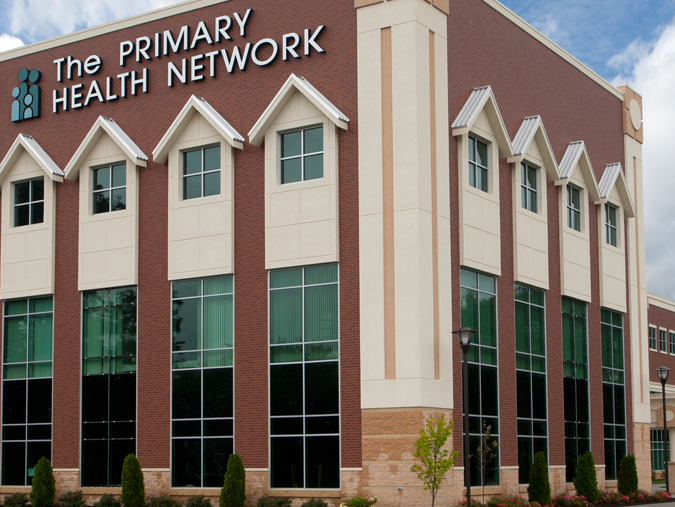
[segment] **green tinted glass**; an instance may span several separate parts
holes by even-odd
[[[304,158],[304,180],[308,181],[309,180],[318,179],[323,177],[323,163],[324,157],[322,153],[318,155],[314,155],[308,156]]]
[[[270,292],[270,344],[300,343],[303,341],[302,334],[303,321],[302,294],[302,288],[279,290]]]
[[[304,130],[304,153],[307,154],[319,152],[323,151],[323,127],[313,128],[315,129]]]
[[[292,269],[290,270],[271,271],[270,278],[270,288],[274,289],[279,288],[302,286],[302,269]]]
[[[29,299],[29,312],[32,313],[50,312],[53,311],[53,301],[52,297],[45,297],[47,298],[33,299]]]
[[[543,307],[545,302],[544,297],[544,293],[545,292],[532,289],[530,291],[530,295],[531,303]]]
[[[4,335],[4,363],[13,363],[26,362],[27,358],[27,339],[28,333],[26,316],[20,317],[9,317],[5,318]]]
[[[202,171],[202,150],[194,150],[196,151],[183,152],[183,174],[185,175],[198,173]]]
[[[601,313],[601,322],[604,323],[611,324],[612,322],[611,318],[612,316],[612,312],[608,310],[602,308]]]
[[[5,303],[5,316],[27,314],[27,300],[18,300],[16,301],[9,301]]]
[[[189,280],[191,281],[179,282],[175,282],[172,287],[173,293],[173,298],[182,298],[200,296],[201,294],[201,280]]]
[[[126,164],[118,165],[112,167],[112,187],[121,187],[126,185]]]
[[[338,269],[337,265],[333,264],[331,265],[321,266],[309,268],[305,268],[305,285],[313,285],[318,284],[333,283],[338,281]]]
[[[52,314],[31,315],[30,322],[28,356],[28,361],[48,361],[52,359],[52,340],[53,318]]]
[[[516,350],[520,352],[530,353],[530,330],[529,307],[527,304],[516,302],[515,308],[516,332]]]
[[[233,350],[213,350],[209,351],[203,351],[203,362],[205,368],[216,367],[229,367],[233,365]]]
[[[227,348],[233,346],[233,295],[220,296],[204,297],[204,304],[203,327],[204,327],[203,348],[208,349]]]
[[[282,133],[281,140],[281,157],[283,158],[297,156],[301,155],[302,133],[299,131],[283,134]]]
[[[338,339],[338,288],[337,284],[309,287],[305,288],[305,342],[336,340]]]
[[[529,302],[529,290],[527,287],[520,285],[516,284],[515,287],[515,297],[516,301],[521,301],[526,303]]]
[[[212,295],[229,294],[233,293],[233,276],[224,276],[226,277],[210,278],[204,280],[204,295],[207,296]]]
[[[220,169],[221,162],[220,157],[220,146],[216,146],[204,149],[204,171],[211,171]]]
[[[172,353],[172,365],[173,369],[178,369],[199,368],[201,365],[201,352],[183,352],[179,353]]]
[[[3,375],[4,379],[19,379],[26,378],[26,364],[20,364],[16,365],[3,365]]]
[[[476,289],[478,288],[478,277],[477,273],[462,269],[461,268],[460,272],[461,282],[460,280],[461,286]]]
[[[44,378],[52,376],[52,362],[29,363],[28,367],[28,378]]]
[[[492,277],[484,276],[486,275],[479,274],[479,290],[494,294],[496,293],[496,279]]]
[[[544,358],[540,357],[533,356],[532,359],[532,371],[545,373],[546,371],[546,361]]]
[[[270,348],[270,363],[279,363],[298,362],[302,361],[303,348],[302,345],[291,345],[287,346],[274,346]]]
[[[480,315],[480,344],[485,346],[496,347],[497,345],[496,324],[496,297],[492,295],[481,293],[479,293]]]
[[[545,322],[544,309],[540,307],[530,307],[531,317],[531,342],[532,354],[544,356],[546,352],[545,333]]]
[[[461,288],[461,326],[470,328],[474,330],[478,330],[478,292],[470,289]],[[477,334],[472,335],[472,342],[477,342]]]
[[[622,329],[618,328],[613,328],[613,360],[615,369],[624,369],[623,344],[623,333]]]
[[[305,346],[305,361],[313,361],[338,360],[338,342],[332,342],[330,343],[326,343],[310,344]]]

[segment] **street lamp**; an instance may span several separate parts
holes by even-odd
[[[656,369],[657,373],[662,385],[663,420],[665,457],[665,481],[666,491],[669,491],[669,472],[668,468],[669,456],[668,457],[669,451],[667,443],[668,441],[668,435],[666,413],[666,405],[665,386],[669,373],[670,369],[664,366],[662,366]]]
[[[464,437],[464,471],[466,490],[467,507],[472,507],[471,500],[470,470],[469,441],[469,425],[468,402],[468,360],[467,358],[470,347],[472,335],[477,332],[467,327],[463,327],[452,333],[458,335],[459,342],[463,356],[463,373],[462,377],[463,391],[463,407],[464,415],[463,419]]]

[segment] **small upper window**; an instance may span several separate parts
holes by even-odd
[[[126,164],[118,164],[97,168],[93,170],[93,214],[97,214],[125,210],[126,208]]]
[[[536,213],[538,212],[537,193],[537,169],[525,163],[521,163],[521,184],[522,206],[523,208]]]
[[[220,145],[183,152],[183,200],[219,195],[221,187],[220,174],[221,166]]]
[[[649,348],[656,351],[657,347],[656,328],[653,327],[649,327]]]
[[[323,127],[314,127],[281,134],[281,184],[291,183],[323,178]]]
[[[581,191],[571,185],[567,185],[567,221],[568,227],[581,232]]]
[[[488,144],[469,136],[469,184],[473,187],[488,192]]]
[[[15,183],[14,223],[14,227],[43,223],[44,217],[44,178],[40,178],[20,183]]]
[[[609,204],[605,204],[606,235],[606,242],[611,245],[615,247],[617,246],[617,208]]]
[[[667,331],[661,329],[659,333],[659,339],[660,351],[663,352],[667,353],[668,352],[667,347]]]

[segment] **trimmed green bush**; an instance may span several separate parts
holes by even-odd
[[[301,507],[328,507],[328,504],[324,501],[320,499],[311,499],[302,504]]]
[[[181,504],[167,496],[158,496],[156,497],[150,497],[148,505],[150,507],[181,507]]]
[[[87,507],[83,499],[82,491],[76,491],[74,492],[68,492],[60,496],[59,500],[61,507]]]
[[[35,507],[48,507],[53,505],[55,500],[55,479],[53,475],[52,467],[50,461],[45,457],[41,457],[34,469],[34,475],[32,481],[32,487],[30,495],[31,504]]]
[[[16,493],[5,497],[4,502],[4,507],[24,507],[28,503],[28,499],[26,495],[21,493]]]
[[[550,504],[551,498],[551,491],[546,460],[543,452],[539,451],[535,455],[533,464],[530,471],[529,485],[527,489],[529,502],[536,502],[542,505],[546,505]]]
[[[585,497],[589,502],[593,503],[597,502],[599,495],[595,465],[592,453],[589,451],[579,458],[575,476],[573,480],[578,495]]]
[[[242,460],[237,454],[232,454],[229,458],[223,484],[220,495],[219,503],[220,507],[244,507],[246,499],[245,490],[245,471]]]
[[[359,496],[350,499],[345,503],[346,507],[370,507],[377,502],[377,497],[365,497]]]
[[[291,501],[287,498],[270,498],[264,497],[260,498],[257,504],[257,507],[291,507]]]
[[[134,454],[128,454],[124,460],[121,478],[121,483],[122,491],[120,500],[124,507],[145,507],[145,495],[143,474],[138,460]]]
[[[211,507],[211,500],[206,498],[201,495],[196,495],[188,498],[187,502],[185,507]]]
[[[621,459],[618,474],[618,488],[619,492],[625,495],[634,494],[638,494],[638,477],[635,456],[630,454],[625,456]]]
[[[121,502],[113,497],[111,494],[104,494],[99,500],[99,501],[94,503],[92,507],[121,507]]]

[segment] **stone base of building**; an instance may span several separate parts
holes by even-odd
[[[76,491],[80,489],[80,469],[53,469],[53,472],[56,484],[56,497],[57,499],[62,495],[70,491]]]
[[[566,465],[552,465],[548,467],[549,473],[549,480],[551,488],[551,495],[554,496],[565,493],[567,492],[566,471]]]
[[[652,486],[651,463],[651,429],[649,424],[634,423],[633,428],[633,447],[636,463],[638,473],[639,489],[651,491]]]
[[[161,496],[170,494],[171,484],[171,474],[170,469],[142,469],[144,479],[145,491],[147,496]]]

